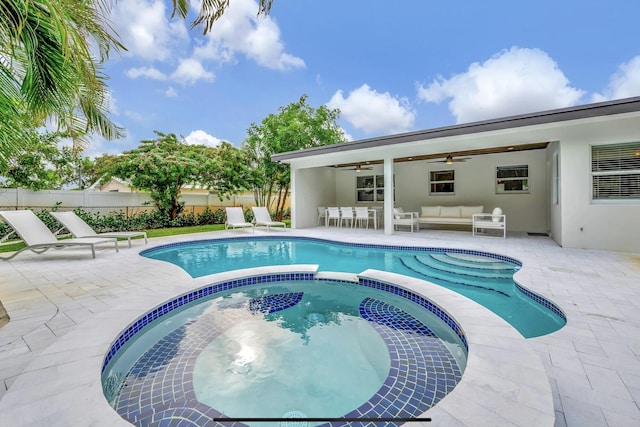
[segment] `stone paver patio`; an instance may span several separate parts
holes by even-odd
[[[98,350],[98,336],[116,336],[123,320],[186,289],[210,283],[208,278],[193,279],[174,265],[139,257],[139,250],[169,242],[252,234],[244,230],[152,239],[147,247],[138,240],[131,249],[125,247],[117,254],[112,250],[103,250],[92,260],[89,251],[68,249],[40,254],[22,253],[9,262],[0,261],[0,298],[12,320],[0,329],[0,424],[18,414],[30,414],[31,419],[19,419],[20,425],[81,425],[82,411],[98,406],[106,425],[124,424],[105,402],[88,402],[81,388],[57,389],[55,377],[64,376],[72,385],[77,375],[104,356]],[[506,240],[493,238],[472,238],[470,232],[427,230],[414,233],[398,232],[393,236],[386,236],[379,230],[343,230],[319,227],[305,230],[287,230],[285,234],[366,243],[445,247],[482,250],[515,257],[524,264],[515,277],[520,284],[554,301],[567,314],[568,324],[556,333],[525,341],[544,365],[552,394],[556,426],[640,426],[640,254],[631,254],[559,248],[550,238],[511,233]],[[480,396],[469,396],[469,404],[459,411],[473,411]],[[454,418],[449,420],[450,425],[463,425]],[[477,425],[488,425],[487,421],[479,418]],[[258,230],[255,235],[266,235],[266,231]],[[64,418],[75,411],[76,418]],[[94,386],[100,387],[98,374]]]

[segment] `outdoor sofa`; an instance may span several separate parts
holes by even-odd
[[[471,226],[473,223],[473,214],[482,214],[485,207],[481,205],[473,206],[439,206],[422,206],[419,214],[418,221],[420,224],[451,225],[467,225]]]

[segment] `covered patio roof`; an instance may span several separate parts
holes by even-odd
[[[336,166],[341,167],[362,164],[382,164],[385,158],[392,157],[395,162],[401,162],[442,158],[451,155],[455,157],[545,148],[549,141],[544,134],[522,132],[520,128],[528,127],[543,128],[570,121],[595,119],[608,116],[640,112],[640,97],[622,99],[494,119],[372,138],[276,154],[271,159],[278,162],[295,163],[303,167]]]

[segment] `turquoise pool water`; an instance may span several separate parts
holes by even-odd
[[[513,275],[520,267],[516,261],[507,258],[479,252],[437,248],[417,248],[368,245],[353,245],[312,238],[256,237],[198,241],[163,246],[143,251],[142,256],[173,263],[181,267],[193,277],[198,277],[219,272],[252,267],[287,264],[318,264],[320,271],[330,271],[359,273],[369,268],[397,273],[430,281],[464,295],[486,307],[510,323],[525,337],[530,338],[554,332],[564,326],[566,322],[559,309],[552,303],[531,294],[527,295],[513,280]]]
[[[145,326],[119,350],[103,370],[103,385],[107,399],[123,418],[135,425],[213,425],[213,418],[225,417],[242,418],[282,417],[293,412],[309,417],[402,417],[419,416],[453,390],[461,378],[466,364],[467,346],[441,317],[414,301],[389,291],[333,280],[288,280],[269,284],[249,285],[213,294],[174,310]]]

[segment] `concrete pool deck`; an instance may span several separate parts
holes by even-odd
[[[20,422],[24,425],[82,425],[83,411],[92,411],[91,418],[98,417],[107,425],[127,425],[105,402],[90,401],[89,392],[80,386],[59,390],[56,379],[62,377],[71,384],[105,355],[96,350],[105,336],[113,338],[135,314],[188,289],[211,283],[211,278],[192,279],[178,267],[138,256],[141,250],[164,243],[229,236],[252,236],[248,231],[232,231],[152,239],[147,246],[136,240],[132,249],[124,248],[118,253],[107,249],[98,252],[95,260],[85,251],[68,249],[40,254],[22,253],[9,262],[0,262],[0,298],[12,320],[0,330],[0,376],[5,384],[0,389],[0,421]],[[445,247],[480,250],[511,256],[520,260],[524,267],[514,276],[520,284],[558,304],[567,315],[568,323],[563,329],[547,336],[526,340],[526,344],[537,354],[546,373],[552,394],[556,426],[615,426],[640,425],[640,255],[559,248],[550,238],[511,233],[506,240],[493,238],[472,238],[470,232],[424,230],[416,233],[402,232],[387,237],[379,230],[353,230],[320,227],[306,230],[288,230],[283,234],[365,243]],[[477,411],[477,425],[486,425],[480,396],[468,395],[469,403],[459,412]],[[515,424],[508,414],[503,414],[504,425]],[[474,425],[448,419],[451,425]],[[519,400],[519,390],[513,390],[513,400]],[[100,389],[98,374],[92,387]],[[258,230],[256,236],[267,235],[266,231]],[[494,412],[499,415],[503,408],[495,407]],[[282,233],[271,231],[268,236]]]

